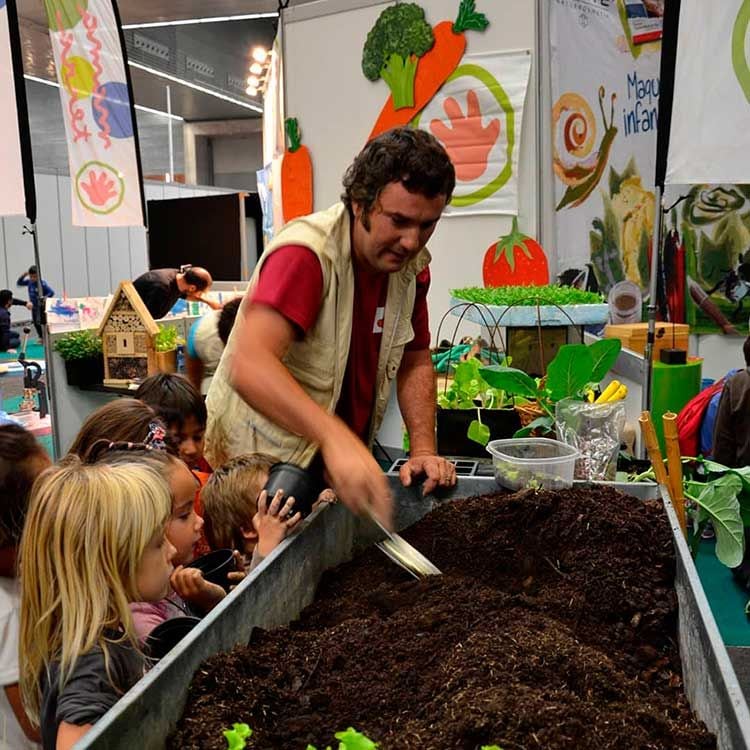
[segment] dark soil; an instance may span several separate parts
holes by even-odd
[[[254,729],[250,749],[303,750],[308,742],[324,749],[336,732],[352,725],[389,750],[470,750],[494,743],[506,750],[715,748],[715,739],[692,714],[683,692],[676,636],[676,596],[673,588],[674,562],[671,536],[663,508],[609,491],[572,489],[560,492],[533,492],[472,498],[443,505],[403,534],[445,572],[442,576],[416,583],[375,549],[325,575],[316,600],[290,628],[255,633],[250,645],[209,659],[194,677],[184,715],[169,747],[184,749],[225,748],[222,729],[243,721]]]

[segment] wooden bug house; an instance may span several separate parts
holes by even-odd
[[[143,379],[157,371],[154,343],[154,337],[160,329],[148,311],[131,281],[121,281],[105,313],[98,331],[103,346],[104,368],[104,383],[113,385],[124,384],[136,379]]]

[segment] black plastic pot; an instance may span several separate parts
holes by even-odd
[[[150,632],[145,641],[145,649],[150,660],[156,662],[162,658],[200,622],[200,618],[189,616],[183,616],[170,619],[161,623]]]
[[[322,489],[322,481],[317,470],[307,470],[290,463],[277,463],[270,468],[268,480],[264,488],[268,495],[268,503],[272,500],[277,490],[283,490],[284,498],[291,497],[295,499],[293,512],[299,512],[304,516],[309,514]]]
[[[201,571],[205,580],[218,585],[228,591],[231,584],[227,575],[237,569],[232,549],[220,549],[206,554],[189,563],[186,567],[197,568]]]
[[[102,383],[104,376],[104,363],[102,354],[86,358],[65,360],[65,366],[67,381],[68,385],[77,387],[98,384]]]
[[[478,458],[487,458],[487,453],[485,447],[469,439],[467,434],[470,423],[477,418],[477,409],[447,409],[437,408],[437,448],[439,455],[448,456],[462,456]],[[515,432],[521,428],[520,418],[515,409],[482,409],[480,413],[482,423],[488,426],[490,430],[490,440],[511,438]]]

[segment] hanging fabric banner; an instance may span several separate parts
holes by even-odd
[[[531,52],[526,50],[512,52],[465,55],[456,69],[437,93],[414,120],[415,124],[435,136],[447,150],[456,168],[456,189],[444,216],[462,216],[476,214],[518,214],[518,157],[526,94],[531,64]]]
[[[552,136],[555,200],[555,245],[561,278],[586,278],[588,265],[605,294],[614,284],[627,279],[647,291],[654,215],[654,180],[660,68],[660,26],[664,7],[663,0],[611,0],[551,0],[550,32],[552,49]]]
[[[35,195],[28,120],[21,54],[19,31],[15,0],[0,0],[0,216],[24,215],[33,223],[36,218]]]
[[[672,119],[666,178],[666,182],[673,184],[724,183],[747,183],[750,148],[750,0],[723,0],[719,3],[706,3],[699,0],[682,0],[679,21]]]
[[[72,194],[72,219],[75,226],[128,226],[143,225],[145,216],[136,122],[129,73],[115,0],[45,0],[45,4],[56,67],[66,131]]]

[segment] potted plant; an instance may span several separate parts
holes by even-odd
[[[81,387],[103,382],[104,371],[101,339],[96,334],[95,329],[86,329],[78,331],[73,331],[65,334],[55,341],[54,348],[65,362],[66,374],[68,385]]]
[[[492,387],[480,374],[482,363],[475,357],[455,365],[452,383],[438,397],[437,426],[437,440],[438,452],[442,455],[478,457],[486,457],[485,447],[489,440],[510,437],[521,427],[520,418],[513,405],[513,401],[503,390]]]
[[[177,370],[177,346],[181,343],[178,331],[176,327],[169,325],[159,325],[160,330],[154,337],[154,346],[156,354],[156,361],[157,369],[163,373],[175,373]]]

